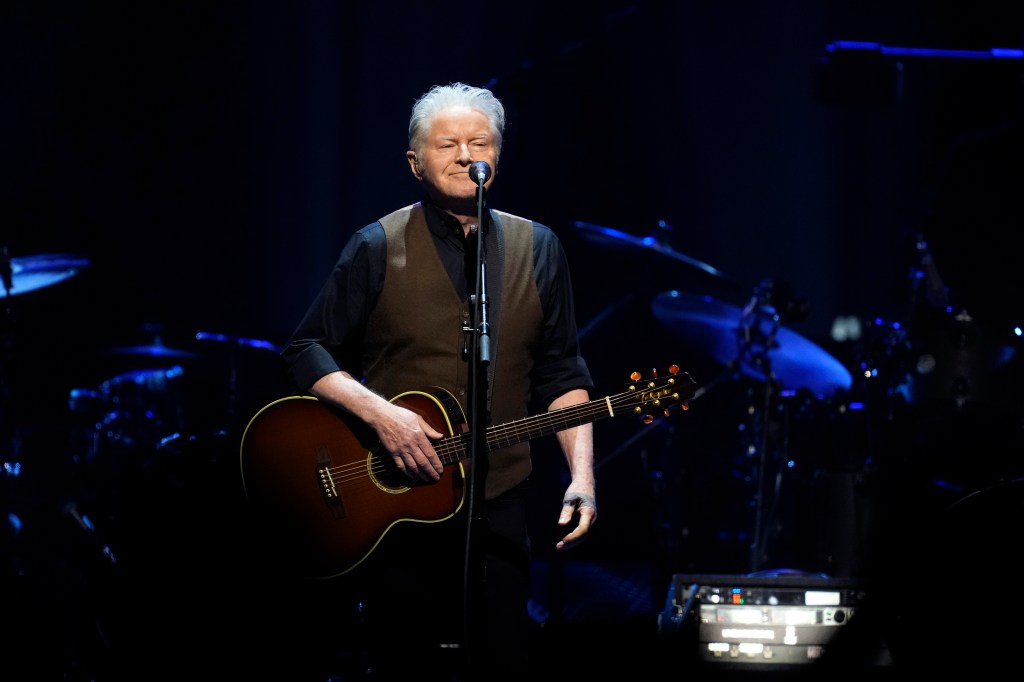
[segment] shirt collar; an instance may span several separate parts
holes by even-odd
[[[430,200],[429,196],[425,196],[421,202],[428,227],[433,234],[440,238],[447,238],[453,235],[462,236],[462,228],[457,219],[452,216]]]
[[[423,207],[426,220],[429,228],[434,235],[440,238],[446,238],[453,235],[464,237],[463,229],[459,221],[430,199],[429,195],[425,195],[420,202]],[[485,208],[484,222],[488,225],[493,224],[490,209]]]

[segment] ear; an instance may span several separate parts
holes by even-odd
[[[417,160],[416,151],[410,150],[407,153],[407,159],[409,163],[411,171],[417,180],[422,180],[422,172]]]

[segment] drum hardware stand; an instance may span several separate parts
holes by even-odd
[[[603,309],[596,315],[584,326],[578,331],[578,338],[581,340],[586,337],[598,327],[602,325],[604,321],[628,305],[633,303],[638,297],[637,293],[633,292],[621,296]]]
[[[244,426],[238,422],[242,416],[240,396],[241,351],[245,348],[253,348],[267,351],[271,353],[279,353],[281,349],[270,341],[228,335],[220,333],[204,331],[197,331],[194,337],[197,342],[209,341],[223,344],[228,347],[226,388],[227,392],[223,408],[224,414],[224,421],[219,427],[214,429],[216,434],[221,435]]]
[[[3,444],[0,453],[0,480],[20,475],[20,464],[17,460],[18,450],[15,435],[16,429],[10,418],[11,412],[11,388],[8,373],[8,363],[13,354],[14,342],[13,332],[14,326],[14,311],[12,303],[13,274],[11,257],[7,246],[0,246],[0,278],[3,288],[3,305],[0,322],[0,392],[0,436]],[[7,514],[7,487],[5,482],[0,489],[0,513]]]
[[[764,374],[765,382],[762,408],[763,416],[759,436],[758,469],[755,498],[754,535],[750,547],[750,569],[754,572],[761,570],[762,564],[767,556],[767,534],[765,530],[771,514],[765,515],[765,503],[766,472],[772,402],[776,395],[777,379],[772,370],[768,353],[776,344],[776,336],[781,324],[781,319],[776,306],[772,305],[773,291],[776,284],[771,280],[765,280],[755,290],[753,297],[743,310],[738,331],[738,351],[737,366],[749,365]],[[777,500],[781,481],[778,472],[775,477],[775,489],[773,500]]]

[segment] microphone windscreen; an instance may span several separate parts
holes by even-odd
[[[491,168],[485,161],[476,161],[471,164],[469,170],[470,177],[479,184],[485,184],[491,175]]]

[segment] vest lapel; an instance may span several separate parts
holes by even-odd
[[[487,262],[486,281],[489,304],[488,308],[492,355],[496,358],[499,351],[498,344],[500,337],[500,330],[504,273],[505,245],[502,225],[498,216],[494,211],[489,211],[490,219],[490,226],[485,235],[485,245],[488,258]],[[494,362],[488,364],[488,386],[487,407],[489,413],[491,409],[494,387]]]

